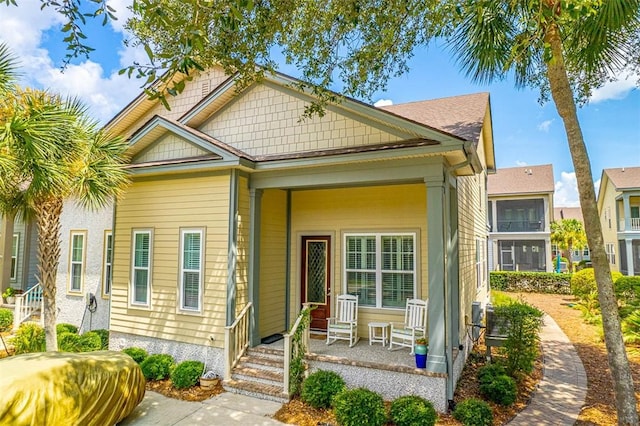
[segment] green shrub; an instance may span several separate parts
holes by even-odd
[[[14,337],[9,342],[14,345],[15,350],[15,354],[19,354],[39,352],[44,352],[46,347],[45,334],[44,329],[37,324],[31,322],[27,322],[20,325]]]
[[[101,350],[102,346],[102,341],[100,335],[94,331],[90,331],[81,335],[79,340],[80,346],[80,352],[88,352]]]
[[[582,300],[586,300],[590,295],[597,294],[597,286],[595,278],[595,273],[593,268],[586,268],[572,275],[570,283],[571,293]],[[616,282],[623,275],[618,272],[612,271],[611,274],[613,282]]]
[[[345,390],[335,396],[333,402],[335,415],[339,424],[343,426],[383,426],[386,422],[386,416],[384,404],[382,397],[378,394],[368,389],[362,388]]]
[[[178,389],[187,388],[196,385],[204,370],[204,364],[199,361],[190,360],[179,363],[171,372],[170,376],[173,386]]]
[[[132,358],[133,358],[136,363],[141,364],[149,355],[147,351],[141,348],[137,347],[130,347],[122,350],[122,352],[126,353],[128,355]]]
[[[107,350],[109,346],[109,330],[103,329],[97,329],[91,331],[97,334],[98,334],[101,340],[101,344],[100,349],[103,350]]]
[[[65,352],[81,352],[80,336],[72,332],[63,332],[58,334],[57,338],[58,342],[58,350]]]
[[[336,395],[345,389],[345,382],[336,372],[320,370],[313,373],[303,382],[301,396],[302,401],[316,408],[326,408],[330,407],[333,399]]]
[[[0,332],[2,332],[6,331],[10,329],[13,323],[13,311],[9,309],[4,308],[0,308]]]
[[[471,398],[458,403],[453,413],[454,418],[460,421],[465,426],[491,426],[493,422],[493,414],[490,405],[484,401],[475,398]]]
[[[163,354],[155,354],[148,357],[140,364],[143,374],[147,380],[162,380],[168,378],[175,364],[174,359],[171,355]]]
[[[493,290],[517,292],[551,293],[556,294],[570,294],[570,284],[571,274],[565,273],[530,272],[508,271],[492,271],[490,274],[490,286]]]
[[[635,310],[635,311],[626,316],[622,321],[621,325],[623,336],[625,343],[634,344],[640,344],[640,310]]]
[[[542,312],[536,308],[523,302],[519,301],[508,305],[494,307],[494,312],[497,318],[504,321],[509,325],[506,329],[506,339],[504,344],[500,349],[506,356],[505,365],[508,375],[515,377],[521,373],[530,373],[532,369],[539,352],[539,333],[542,326]]]
[[[78,329],[79,328],[74,325],[66,323],[60,323],[56,325],[56,331],[57,335],[61,335],[61,334],[66,332],[73,333],[78,333]]]
[[[487,383],[493,380],[495,377],[507,374],[504,366],[500,363],[493,362],[484,366],[479,369],[477,374],[478,380],[480,384]]]
[[[623,306],[631,306],[635,308],[640,308],[640,276],[622,276],[615,281],[614,288],[617,300]]]
[[[436,423],[438,416],[431,402],[424,399],[418,396],[412,395],[408,395],[397,398],[391,404],[390,412],[391,420],[398,426],[432,426]]]
[[[515,402],[517,395],[517,386],[515,381],[513,378],[504,374],[491,377],[490,381],[487,377],[484,382],[480,384],[480,391],[483,396],[496,403],[505,406],[511,405]]]

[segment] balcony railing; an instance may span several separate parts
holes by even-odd
[[[529,221],[507,220],[497,220],[497,232],[537,232],[544,231],[544,220],[536,221]]]
[[[635,231],[640,231],[640,218],[629,218],[628,220],[630,223],[630,230]],[[620,231],[625,231],[626,229],[626,223],[625,219],[620,219],[619,223],[619,227]]]

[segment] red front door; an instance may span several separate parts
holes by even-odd
[[[311,329],[320,330],[326,330],[327,326],[326,319],[330,317],[330,291],[331,287],[330,274],[331,244],[331,236],[302,236],[301,295],[301,299],[302,303],[313,303],[317,308],[311,311]]]

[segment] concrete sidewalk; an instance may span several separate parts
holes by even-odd
[[[196,425],[236,425],[259,426],[282,425],[282,423],[270,418],[283,404],[226,392],[202,402],[194,402],[184,401],[168,398],[158,393],[147,391],[141,404],[123,421],[118,425],[122,426],[139,425],[160,425],[164,426],[175,425],[185,426]]]

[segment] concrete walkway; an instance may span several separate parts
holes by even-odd
[[[202,402],[191,402],[168,398],[160,394],[147,391],[142,402],[119,426],[142,425],[160,425],[164,426],[177,425],[181,426],[202,425],[226,425],[262,426],[283,425],[270,417],[280,408],[282,404],[226,392]]]
[[[558,426],[565,425],[573,425],[577,419],[585,400],[587,389],[587,379],[583,365],[573,345],[551,316],[545,315],[541,336],[544,360],[543,377],[536,390],[529,405],[508,424],[512,426],[548,425]]]
[[[551,317],[545,314],[541,337],[544,356],[544,375],[528,406],[509,423],[510,426],[551,426],[574,425],[585,401],[587,385],[586,375],[581,361],[573,345]],[[153,392],[147,392],[143,401],[126,420],[120,423],[121,426],[138,425],[178,425],[182,426],[197,425],[239,425],[254,426],[283,425],[270,417],[280,408],[281,404],[226,392],[204,402],[189,402],[168,398]]]

